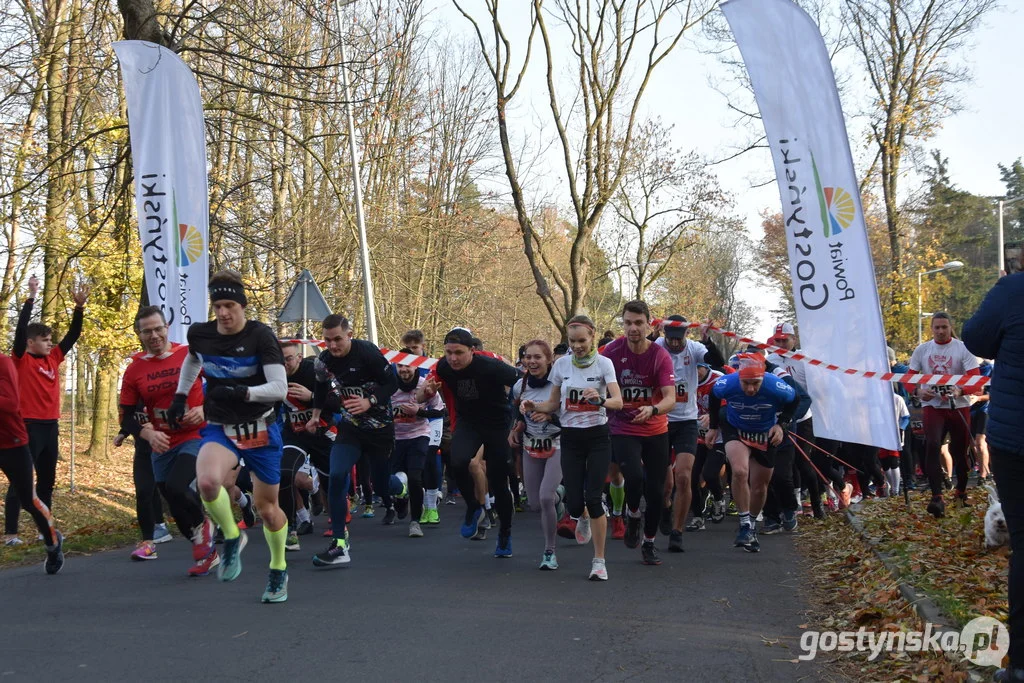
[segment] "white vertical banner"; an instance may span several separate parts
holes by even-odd
[[[820,31],[811,18],[792,0],[730,0],[721,6],[732,30],[748,72],[772,154],[781,197],[801,346],[803,353],[841,366],[882,372],[888,370],[885,335],[857,181],[832,68]],[[812,398],[815,434],[839,440],[899,450],[899,442],[891,383],[856,377],[807,366],[807,388]]]
[[[189,67],[169,49],[144,41],[122,41],[113,44],[120,63],[126,94],[139,226],[149,304],[161,307],[168,322],[170,341],[185,343],[188,325],[208,319],[208,236],[209,222],[207,160],[203,111],[198,85]]]

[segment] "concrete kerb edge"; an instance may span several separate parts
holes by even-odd
[[[901,595],[911,606],[922,621],[937,626],[940,632],[953,631],[958,633],[962,630],[954,626],[933,601],[923,593],[919,593],[913,585],[901,579],[900,573],[890,557],[865,530],[863,524],[850,507],[842,511],[847,522],[867,545],[897,583]],[[967,663],[969,679],[978,683],[991,680],[988,671]]]

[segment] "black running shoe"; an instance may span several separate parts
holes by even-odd
[[[383,525],[394,525],[396,520],[397,514],[395,508],[389,507],[386,511],[385,515],[383,519]]]
[[[672,506],[665,506],[662,511],[659,523],[659,530],[662,535],[668,536],[672,531]]]
[[[348,544],[343,540],[339,541],[335,538],[326,550],[313,556],[312,561],[315,567],[339,567],[350,562],[351,559],[348,550]]]
[[[634,517],[626,514],[626,530],[624,540],[626,547],[633,549],[637,548],[640,544],[642,522],[642,518],[638,516]]]
[[[63,543],[63,535],[58,531],[54,531],[57,541],[54,546],[46,546],[46,551],[47,557],[44,565],[46,573],[50,575],[55,575],[60,571],[64,564]]]
[[[937,518],[941,518],[945,516],[945,504],[941,495],[934,496],[934,494],[927,507],[927,512]]]
[[[760,546],[757,535],[755,530],[752,535],[752,538],[749,544],[743,546],[744,550],[751,553],[756,553],[760,551]]]
[[[296,534],[300,536],[304,535],[308,535],[313,532],[314,526],[311,521],[304,521],[299,523],[296,529]]]
[[[645,541],[642,545],[641,549],[642,551],[642,560],[645,565],[660,565],[661,561],[659,557],[653,541]]]
[[[246,504],[240,507],[245,528],[250,529],[255,527],[256,519],[252,495],[247,493],[246,498]]]
[[[408,496],[394,498],[394,506],[398,520],[405,520],[409,513],[410,501]]]
[[[682,532],[673,530],[669,536],[668,551],[679,553],[685,552],[682,545],[682,539],[683,535]]]

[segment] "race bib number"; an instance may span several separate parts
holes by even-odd
[[[688,403],[688,393],[687,388],[685,382],[680,382],[675,385],[676,389],[676,398],[677,402],[682,403]]]
[[[568,412],[596,412],[600,410],[600,406],[591,403],[583,397],[585,389],[570,387],[565,390],[565,410]]]
[[[312,409],[301,411],[289,411],[287,414],[287,419],[293,432],[303,432],[307,423],[312,419]]]
[[[430,421],[430,425],[431,431],[429,439],[429,446],[440,446],[443,436],[443,419],[435,419]]]
[[[742,443],[753,449],[761,451],[767,451],[769,446],[769,432],[751,432],[738,430],[738,435]]]
[[[263,447],[269,445],[269,436],[266,425],[266,421],[261,419],[232,425],[224,425],[225,436],[240,450],[246,450]]]
[[[650,387],[622,387],[623,410],[637,410],[643,407],[654,405],[653,396],[653,389]]]
[[[933,385],[932,390],[942,398],[947,399],[956,396],[955,391],[955,385]]]
[[[542,437],[535,437],[526,435],[524,441],[524,447],[528,455],[535,458],[542,459],[546,459],[552,457],[555,453],[557,446],[557,437],[546,436]]]
[[[364,392],[362,387],[339,386],[337,388],[338,394],[342,400],[353,398],[365,398]]]
[[[918,434],[923,433],[923,420],[915,420],[911,422],[911,426],[913,433]]]
[[[401,405],[415,405],[413,404],[398,404],[393,406],[393,418],[395,423],[404,424],[408,424],[416,422],[419,418],[414,415],[412,416],[406,415],[401,409]]]
[[[135,411],[135,418],[140,426],[144,425],[150,422],[150,419],[148,415],[145,411]],[[158,416],[162,413],[166,417],[166,411],[159,409],[153,412]]]

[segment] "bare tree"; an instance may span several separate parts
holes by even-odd
[[[538,292],[554,324],[562,330],[566,321],[583,307],[591,282],[588,252],[594,232],[623,180],[633,148],[639,109],[652,74],[684,36],[711,11],[715,3],[692,0],[605,0],[589,3],[555,0],[545,7],[543,0],[533,0],[531,7],[531,28],[520,65],[512,72],[511,42],[499,16],[499,0],[485,0],[486,19],[479,21],[454,0],[455,5],[476,31],[480,49],[495,83],[495,102],[502,155],[526,255]],[[544,52],[547,106],[566,184],[571,217],[571,247],[567,259],[558,263],[547,250],[544,236],[534,223],[523,189],[517,158],[512,146],[508,117],[510,105],[521,90],[537,32]],[[571,55],[564,65],[573,75],[572,98],[562,96],[556,76],[558,46],[568,43]]]
[[[954,63],[955,54],[964,47],[985,16],[997,6],[997,0],[845,0],[845,15],[851,28],[853,42],[862,60],[876,105],[869,111],[871,144],[876,148],[870,175],[875,172],[882,191],[889,243],[890,266],[893,273],[903,273],[904,267],[905,226],[901,213],[897,188],[904,173],[903,162],[912,146],[926,140],[937,132],[943,119],[961,109],[960,95],[955,88],[969,80],[970,72]],[[901,287],[892,287],[889,304],[895,306],[906,297]]]

